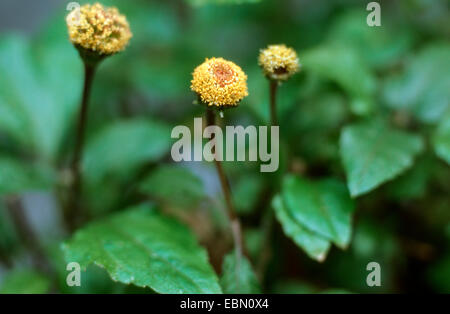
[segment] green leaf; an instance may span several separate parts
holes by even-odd
[[[146,162],[156,161],[166,154],[170,149],[171,141],[171,129],[164,123],[151,120],[136,119],[134,120],[116,121],[103,128],[88,141],[83,161],[83,165],[86,177],[92,181],[96,182],[108,175],[124,175]]]
[[[419,159],[413,167],[387,185],[390,196],[397,200],[418,199],[422,197],[426,194],[427,186],[431,173],[433,167],[432,160],[426,159]]]
[[[300,59],[305,71],[328,79],[339,85],[351,98],[351,109],[356,114],[365,115],[373,111],[373,106],[372,99],[376,89],[376,81],[374,76],[364,61],[360,57],[356,51],[350,47],[339,45],[330,45],[316,48],[303,52]]]
[[[340,151],[342,160],[347,176],[348,185],[352,198],[366,193],[374,189],[383,183],[394,178],[413,165],[413,157],[423,150],[423,142],[421,137],[391,128],[381,121],[377,120],[348,126],[342,130],[340,140]]]
[[[80,95],[82,78],[81,74],[82,66],[75,50],[66,38],[62,38],[63,42],[52,42],[42,46],[30,45],[26,39],[16,36],[0,37],[0,92],[0,130],[4,131],[11,137],[17,140],[24,146],[35,151],[41,156],[47,159],[52,159],[56,156],[67,129],[71,125],[70,121],[76,110]]]
[[[450,67],[450,45],[447,43],[436,43],[425,48],[416,55],[406,61],[405,67],[405,71],[387,79],[384,85],[383,94],[385,101],[390,108],[408,110],[418,119],[422,122],[429,123],[434,123],[439,121],[449,107],[450,91],[450,77],[447,72]]]
[[[220,282],[224,293],[235,294],[256,294],[261,292],[259,283],[248,259],[244,256],[239,257],[237,252],[234,251],[225,256],[222,269],[222,275]]]
[[[276,196],[273,201],[272,205],[275,211],[278,220],[282,226],[285,234],[289,237],[312,258],[318,261],[324,261],[330,247],[330,242],[318,234],[309,230],[292,217],[289,211],[285,207],[280,196]]]
[[[343,249],[348,245],[351,235],[351,216],[354,210],[354,204],[344,184],[334,179],[326,179],[314,182],[295,176],[289,175],[284,178],[282,188],[282,198],[287,210],[295,221],[308,229],[317,233],[329,240],[330,240]]]
[[[245,175],[240,178],[233,187],[233,199],[236,209],[239,214],[249,214],[255,207],[255,206],[262,196],[264,185],[263,180],[259,177],[255,175]]]
[[[187,0],[188,3],[194,6],[201,6],[211,4],[221,4],[225,5],[232,4],[230,5],[237,4],[256,3],[260,2],[262,0]]]
[[[447,114],[438,126],[433,137],[432,141],[434,149],[437,155],[444,160],[450,165],[450,114]]]
[[[205,197],[205,192],[203,182],[187,168],[171,165],[173,166],[162,166],[150,174],[140,185],[140,190],[141,192],[163,200],[169,203],[183,207],[188,207],[196,204]]]
[[[382,67],[393,63],[409,49],[412,43],[412,38],[411,33],[401,27],[391,25],[388,19],[383,20],[383,27],[368,27],[366,20],[367,12],[363,10],[358,9],[356,10],[347,10],[342,13],[330,27],[330,30],[327,36],[329,42],[344,45],[356,49],[361,57],[365,59],[368,64],[375,67]]]
[[[2,285],[0,289],[0,294],[42,294],[48,292],[50,287],[50,283],[49,279],[45,276],[41,274],[31,270],[14,270],[5,277]]]
[[[50,169],[41,167],[34,167],[31,165],[12,158],[0,156],[0,195],[11,194],[18,194],[26,191],[47,189],[50,188],[53,177],[53,175]]]
[[[149,287],[159,293],[221,293],[217,277],[209,263],[206,251],[198,245],[197,241],[188,229],[172,219],[162,216],[152,206],[142,205],[130,209],[101,221],[93,223],[77,232],[63,247],[67,262],[78,262],[83,268],[93,263],[106,269],[113,280],[128,284],[132,283],[141,287]]]

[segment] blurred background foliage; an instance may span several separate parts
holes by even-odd
[[[315,180],[331,176],[344,183],[346,176],[339,149],[339,138],[343,127],[355,122],[381,119],[398,129],[420,135],[424,144],[413,167],[405,167],[401,175],[353,201],[356,207],[350,244],[344,251],[332,246],[325,261],[320,263],[313,260],[284,235],[280,225],[276,223],[271,244],[273,253],[261,283],[263,292],[289,293],[343,292],[450,292],[450,111],[450,45],[449,2],[445,0],[379,1],[382,9],[382,27],[367,27],[366,0],[199,0],[135,1],[103,0],[102,4],[117,6],[127,17],[134,35],[126,51],[103,62],[95,79],[89,117],[85,155],[83,161],[84,183],[83,201],[91,219],[103,217],[146,199],[158,203],[162,210],[189,225],[201,243],[208,248],[211,264],[220,273],[222,255],[230,249],[227,225],[222,209],[222,194],[213,167],[207,163],[171,164],[171,127],[181,124],[192,126],[194,117],[202,116],[203,108],[192,104],[195,97],[189,88],[192,70],[207,57],[223,57],[239,64],[248,75],[249,95],[236,110],[225,111],[224,125],[265,125],[269,122],[268,84],[257,64],[258,51],[269,44],[283,43],[297,50],[302,66],[302,72],[280,87],[278,99],[282,145],[280,171],[275,175],[261,174],[257,165],[250,163],[226,162],[225,167],[230,177],[236,205],[244,223],[250,258],[256,266],[267,243],[261,223],[262,211],[270,206],[269,191],[285,170]],[[65,286],[66,271],[59,243],[67,238],[60,203],[67,180],[67,168],[74,141],[74,130],[82,83],[82,65],[76,51],[68,41],[65,23],[66,2],[38,1],[42,11],[29,9],[27,1],[14,1],[35,24],[20,32],[21,20],[4,25],[0,38],[0,251],[0,292],[44,292],[135,293],[152,291],[111,281],[104,270],[91,266],[83,275],[87,283],[78,289]],[[52,277],[44,276],[36,260],[40,258],[16,228],[7,208],[11,197],[20,197],[27,218],[53,269]],[[382,267],[382,286],[371,288],[366,285],[366,264],[376,260]],[[12,16],[13,4],[4,2],[0,16]]]

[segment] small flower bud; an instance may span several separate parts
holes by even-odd
[[[100,58],[114,54],[124,50],[132,36],[126,17],[120,14],[117,8],[104,8],[101,4],[97,3],[93,5],[87,4],[79,8],[72,11],[68,15],[66,19],[70,40],[80,52],[83,58]]]
[[[288,79],[293,75],[299,71],[300,67],[299,60],[296,53],[294,49],[286,47],[285,45],[270,45],[267,49],[261,50],[258,61],[266,76],[271,80],[284,81]]]
[[[232,106],[237,106],[244,97],[248,96],[247,81],[247,76],[240,67],[233,63],[222,58],[213,58],[208,59],[194,70],[193,74],[193,78],[191,82],[191,89],[198,94],[201,101],[209,106],[225,107]]]

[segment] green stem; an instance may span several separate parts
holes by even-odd
[[[71,189],[69,196],[68,209],[66,215],[66,220],[69,230],[73,231],[82,218],[82,214],[80,204],[80,200],[82,188],[82,175],[80,169],[83,154],[84,140],[87,122],[88,108],[92,85],[96,68],[96,64],[92,64],[84,61],[84,85],[77,126],[74,152],[70,167],[73,178]]]
[[[270,203],[274,194],[274,190],[269,192],[269,208],[264,214],[261,219],[261,226],[263,235],[262,240],[264,246],[262,249],[258,259],[257,271],[258,277],[262,279],[264,276],[265,271],[272,255],[272,250],[270,244],[270,240],[273,228],[273,220],[274,216]],[[269,80],[270,102],[270,116],[271,126],[274,126],[278,125],[277,110],[277,103],[278,81],[274,80]]]
[[[276,99],[278,87],[278,81],[274,80],[269,80],[270,88],[270,105],[271,121],[271,125],[273,126],[278,125]]]
[[[224,172],[221,161],[216,158],[214,159],[216,168],[220,181],[222,189],[224,194],[226,206],[226,213],[228,217],[230,224],[235,248],[239,255],[246,254],[245,244],[243,240],[242,229],[239,217],[237,215],[233,205],[232,196],[230,185],[228,180]],[[207,126],[215,125],[215,115],[214,111],[208,108],[206,110],[206,114]]]

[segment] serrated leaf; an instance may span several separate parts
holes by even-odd
[[[432,140],[434,149],[437,155],[444,160],[450,165],[450,114],[447,114],[444,119],[440,122],[434,135]]]
[[[234,251],[224,257],[222,269],[222,275],[220,282],[224,293],[231,294],[256,294],[261,292],[260,286],[255,274],[249,261],[244,255],[239,257],[237,252]]]
[[[160,167],[150,174],[140,185],[140,191],[144,193],[178,206],[186,207],[191,206],[197,203],[205,197],[205,192],[203,182],[187,168],[171,165],[173,166],[164,166]]]
[[[347,176],[347,183],[352,197],[360,196],[374,189],[383,183],[392,179],[402,173],[407,169],[412,166],[414,157],[423,150],[423,142],[421,137],[391,128],[379,120],[348,126],[342,130],[340,140],[340,149],[341,157]]]
[[[32,165],[7,157],[0,156],[0,195],[22,193],[27,191],[36,190],[48,189],[51,185],[53,177],[51,170],[32,166]]]
[[[289,175],[284,178],[282,188],[282,198],[287,210],[294,220],[306,228],[333,242],[340,247],[344,248],[348,245],[351,235],[351,228],[352,214],[354,210],[354,204],[350,197],[344,184],[334,179],[326,179],[314,182],[295,176]]]
[[[325,259],[331,245],[330,242],[318,234],[307,229],[292,217],[285,207],[280,196],[276,196],[273,201],[272,205],[275,211],[278,220],[282,226],[285,234],[289,237],[312,258],[318,261],[322,261]]]
[[[157,160],[170,150],[171,140],[170,136],[171,132],[170,128],[164,123],[150,120],[137,119],[135,120],[116,121],[105,127],[96,134],[88,141],[83,161],[83,166],[86,177],[92,181],[96,181],[108,175],[123,175],[130,171],[134,170],[143,163]]]
[[[0,289],[0,294],[42,294],[48,292],[50,286],[50,282],[49,278],[41,274],[31,270],[15,270],[10,273],[6,275]]]
[[[78,262],[83,268],[92,263],[105,268],[113,280],[128,284],[132,283],[141,287],[149,287],[160,293],[221,293],[217,277],[209,263],[206,251],[199,246],[195,238],[188,229],[173,219],[165,217],[156,211],[154,207],[146,205],[141,205],[127,210],[99,222],[95,222],[80,230],[67,242],[63,246],[66,262]]]

